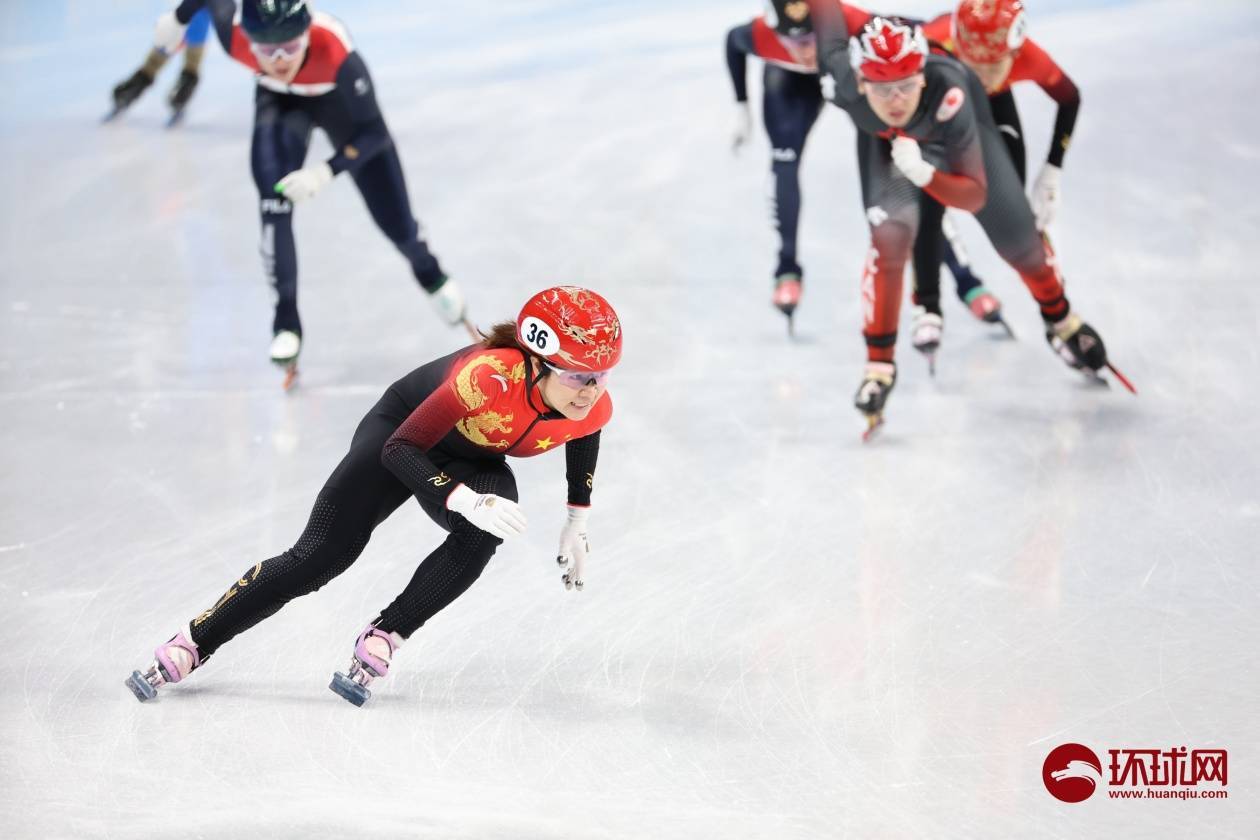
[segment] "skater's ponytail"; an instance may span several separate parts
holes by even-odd
[[[479,330],[482,337],[482,346],[487,349],[511,349],[516,350],[527,356],[532,355],[528,349],[521,345],[517,338],[516,323],[509,321],[494,324],[488,332]]]

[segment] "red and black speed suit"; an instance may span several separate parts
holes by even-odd
[[[275,191],[275,183],[304,164],[313,128],[323,129],[336,152],[327,162],[334,174],[350,173],[376,224],[411,264],[412,272],[424,290],[435,291],[445,280],[442,268],[421,237],[419,226],[412,212],[399,157],[375,97],[373,84],[365,63],[353,45],[344,26],[330,15],[315,11],[309,33],[309,46],[302,65],[292,83],[285,84],[262,74],[243,29],[235,22],[236,0],[184,0],[176,10],[176,19],[185,24],[204,6],[211,10],[217,36],[227,54],[256,74],[255,113],[250,163],[260,200],[264,270],[279,294],[272,331],[289,330],[302,334],[297,305],[297,261],[292,225],[293,204]]]
[[[1015,53],[1010,72],[998,91],[988,94],[989,104],[999,131],[1022,185],[1026,183],[1026,151],[1022,127],[1011,85],[1023,81],[1035,81],[1058,105],[1047,163],[1062,168],[1065,153],[1070,143],[1081,101],[1079,89],[1045,50],[1032,39],[1027,39]],[[930,310],[939,312],[939,288],[941,256],[949,247],[935,219],[943,216],[944,209],[925,195],[920,226],[914,248],[915,299]],[[952,31],[952,14],[947,13],[923,25],[924,32],[934,48],[952,56],[957,54]]]
[[[958,61],[941,55],[928,55],[923,72],[926,82],[918,108],[905,127],[893,129],[879,119],[857,88],[856,74],[848,58],[850,25],[846,19],[846,5],[836,0],[808,0],[817,37],[824,96],[848,112],[858,130],[858,154],[864,204],[873,240],[862,277],[864,332],[870,361],[893,361],[904,271],[920,221],[919,193],[925,192],[938,202],[974,213],[998,253],[1018,272],[1037,301],[1045,321],[1056,321],[1066,316],[1069,306],[1047,245],[1036,230],[1033,215],[1016,172],[1004,149],[980,81]],[[899,134],[915,138],[925,158],[938,168],[922,192],[897,170],[891,160],[891,139]]]
[[[317,496],[306,528],[292,548],[245,571],[215,604],[190,623],[192,638],[204,658],[227,641],[272,614],[293,598],[315,591],[349,568],[366,546],[373,529],[413,496],[428,516],[449,534],[419,565],[409,584],[373,621],[383,632],[398,632],[405,639],[475,582],[502,541],[446,508],[447,497],[461,482],[474,491],[519,500],[516,481],[505,457],[531,457],[564,448],[569,505],[589,506],[602,428],[612,416],[611,396],[605,391],[583,421],[572,421],[547,408],[542,398],[538,379],[521,350],[473,345],[422,366],[391,385],[356,428],[349,450]]]

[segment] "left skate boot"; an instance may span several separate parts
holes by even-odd
[[[883,423],[883,413],[886,402],[896,382],[896,368],[895,363],[868,361],[865,368],[864,376],[854,399],[855,406],[864,416],[868,424],[863,436],[864,441],[869,440]]]
[[[201,658],[196,646],[189,638],[192,633],[181,630],[171,640],[155,649],[154,660],[144,672],[134,671],[125,683],[141,703],[156,698],[158,688],[169,683],[177,683],[183,680],[194,670],[201,665]]]
[[[335,672],[329,687],[332,691],[353,704],[361,707],[372,695],[368,687],[374,678],[387,676],[393,655],[404,640],[398,633],[381,631],[374,625],[368,625],[358,638],[348,673]]]
[[[915,349],[921,353],[927,358],[930,374],[935,376],[935,358],[941,342],[943,333],[943,320],[940,314],[929,312],[922,307],[915,307],[912,330],[912,343]]]

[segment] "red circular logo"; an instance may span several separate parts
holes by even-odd
[[[1085,745],[1070,743],[1055,748],[1048,756],[1043,765],[1043,781],[1050,794],[1063,802],[1076,803],[1089,798],[1102,783],[1101,764],[1096,754]]]

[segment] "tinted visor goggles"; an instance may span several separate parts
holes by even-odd
[[[559,368],[544,362],[544,366],[564,385],[569,388],[578,389],[590,386],[602,386],[606,384],[611,371],[591,371],[569,370]]]

